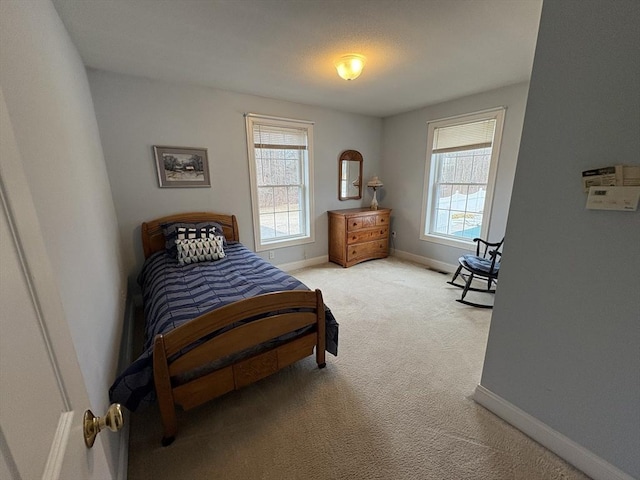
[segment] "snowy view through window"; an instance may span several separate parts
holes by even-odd
[[[434,233],[469,239],[480,237],[491,156],[491,147],[471,150],[441,153],[434,154],[433,159],[436,163],[438,170],[438,174],[436,183],[435,214],[432,227]]]
[[[258,186],[261,238],[265,240],[297,236],[303,233],[301,227],[303,223],[303,197],[302,166],[305,150],[293,149],[255,148]]]

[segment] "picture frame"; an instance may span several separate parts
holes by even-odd
[[[164,146],[153,146],[153,151],[155,159],[159,184],[159,188],[211,187],[209,170],[207,148]]]

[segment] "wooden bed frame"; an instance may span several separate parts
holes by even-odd
[[[305,291],[298,290],[265,294],[230,304],[203,315],[163,335],[159,334],[154,338],[153,361],[154,379],[163,427],[162,445],[166,446],[174,441],[177,430],[175,405],[179,405],[185,410],[189,410],[223,394],[242,388],[268,376],[312,354],[315,347],[318,368],[325,368],[325,314],[321,290]],[[162,224],[180,222],[188,223],[215,222],[222,224],[227,241],[240,241],[236,216],[204,212],[197,212],[167,216],[142,224],[142,240],[145,258],[158,251],[165,249],[165,241]],[[177,385],[176,377],[195,370],[209,363],[260,344],[279,336],[312,325],[317,325],[312,331],[271,349],[244,359],[195,379]],[[203,342],[177,358],[172,358],[181,350],[223,327],[263,314],[270,316],[243,324]],[[290,309],[305,309],[300,312],[291,312]]]

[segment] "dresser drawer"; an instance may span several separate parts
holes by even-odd
[[[366,215],[368,216],[351,217],[347,218],[347,231],[359,230],[364,228],[368,228],[376,226],[376,220],[377,216],[373,215]]]
[[[362,258],[386,257],[388,254],[388,238],[380,240],[351,245],[347,248],[347,263],[357,259]]]
[[[376,219],[376,226],[381,226],[388,225],[390,216],[387,214],[385,215],[380,215],[375,217]]]
[[[380,239],[388,239],[388,227],[381,227],[373,229],[356,231],[350,232],[347,237],[347,244],[361,243],[375,240]]]

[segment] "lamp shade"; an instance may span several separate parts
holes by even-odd
[[[368,181],[367,186],[375,188],[384,186],[383,185],[383,184],[377,176],[373,176],[371,180]]]
[[[340,57],[335,63],[335,66],[340,77],[346,80],[353,80],[360,76],[365,64],[365,57],[357,54],[351,54]]]

